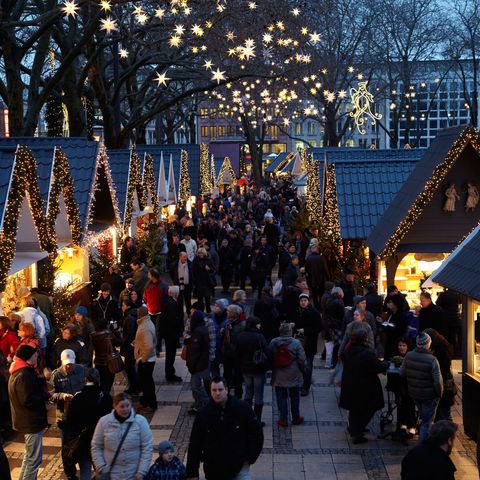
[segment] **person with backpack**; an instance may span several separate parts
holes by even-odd
[[[229,305],[227,308],[227,322],[224,333],[222,349],[222,352],[224,356],[224,371],[228,384],[232,386],[237,398],[242,398],[243,389],[242,389],[243,379],[239,360],[236,353],[238,336],[245,329],[246,321],[241,318],[243,311],[241,307],[237,305]]]
[[[258,420],[261,421],[263,406],[263,396],[266,379],[266,370],[269,369],[268,348],[265,338],[259,330],[260,324],[260,319],[256,317],[249,317],[246,322],[246,329],[238,335],[237,344],[237,354],[245,385],[245,394],[244,401],[251,406],[254,399],[254,411]]]
[[[275,388],[278,409],[280,414],[277,424],[282,427],[288,427],[288,406],[287,401],[290,396],[290,406],[293,426],[303,423],[304,419],[300,414],[300,389],[303,384],[303,372],[306,367],[306,354],[300,341],[292,337],[292,326],[288,323],[281,323],[279,330],[279,337],[274,338],[269,345],[269,351],[272,362],[273,373],[272,378],[272,384]]]

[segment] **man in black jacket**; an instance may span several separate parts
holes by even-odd
[[[45,404],[48,399],[46,384],[38,378],[35,369],[37,364],[38,350],[28,345],[23,345],[18,348],[10,370],[11,374],[8,384],[8,391],[11,405],[13,429],[24,434],[25,442],[25,452],[20,473],[18,479],[35,479],[42,462],[42,439],[43,431],[47,426],[47,412]]]
[[[456,468],[450,457],[453,447],[458,427],[455,423],[447,420],[441,420],[432,425],[429,431],[428,438],[421,444],[415,447],[408,452],[402,461],[401,468],[401,480],[454,480]]]
[[[325,281],[328,280],[328,266],[324,256],[319,253],[319,247],[315,245],[312,249],[311,254],[306,258],[305,267],[308,284],[312,293],[312,299],[315,306],[318,310],[320,307],[320,301],[325,289]]]
[[[420,295],[420,300],[421,308],[419,318],[419,326],[418,331],[421,332],[428,328],[433,328],[442,335],[446,337],[448,333],[445,313],[442,308],[433,303],[430,293],[426,292],[422,292]]]
[[[187,315],[190,315],[191,307],[191,300],[193,288],[193,275],[190,261],[188,259],[186,252],[180,252],[178,260],[173,262],[170,267],[170,276],[174,285],[179,286],[180,293],[179,296],[178,301],[182,307],[185,303],[185,308]]]
[[[249,466],[255,463],[263,447],[263,433],[261,425],[250,407],[244,402],[228,394],[228,388],[225,380],[221,377],[214,377],[211,382],[210,389],[212,398],[209,404],[200,410],[195,419],[190,438],[187,466],[187,479],[192,480],[199,480],[199,462],[203,461],[206,480],[250,480]]]

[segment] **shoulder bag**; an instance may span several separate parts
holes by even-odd
[[[110,373],[114,375],[124,370],[125,366],[122,358],[120,354],[113,347],[111,338],[109,338],[110,351],[107,355],[107,367]]]
[[[108,469],[108,471],[102,472],[96,472],[93,478],[95,480],[110,480],[111,478],[111,473],[110,473],[112,469],[113,468],[125,439],[134,421],[134,418],[128,425],[126,430],[121,439],[111,463]]]

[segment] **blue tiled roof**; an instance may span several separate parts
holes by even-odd
[[[131,153],[131,149],[112,149],[107,152],[108,154],[112,177],[115,187],[121,222],[124,222],[125,211],[127,191],[129,174]]]
[[[279,154],[272,160],[272,161],[265,169],[265,173],[274,173],[275,170],[284,158],[286,157],[287,153],[283,152]]]
[[[214,158],[215,172],[215,182],[217,181],[220,171],[224,161],[224,157],[216,157]]]
[[[181,150],[186,150],[188,154],[188,161],[191,189],[192,195],[198,195],[199,189],[199,179],[200,175],[199,171],[200,167],[199,163],[200,157],[200,150],[199,145],[193,144],[156,145],[137,145],[136,148],[137,153],[141,156],[145,153],[150,153],[154,158],[158,155],[158,163],[159,161],[161,152],[163,152],[167,178],[168,180],[168,166],[170,153],[172,156],[176,185],[177,193],[179,190],[180,172],[181,154]]]
[[[480,226],[477,226],[471,233],[442,264],[434,273],[431,278],[435,282],[443,286],[457,291],[475,299],[480,302]]]
[[[15,147],[5,147],[1,146],[0,149],[0,230],[2,229],[3,219],[5,211],[8,195],[11,177],[13,169],[15,158]]]
[[[97,157],[99,146],[98,142],[89,141],[82,138],[22,137],[15,137],[13,138],[0,138],[0,147],[5,145],[9,146],[24,145],[31,149],[35,156],[39,155],[41,162],[47,164],[49,156],[49,151],[51,151],[53,160],[53,150],[55,146],[62,148],[68,159],[70,170],[74,184],[74,194],[79,210],[80,221],[82,229],[87,228],[89,202],[91,189],[95,179]],[[43,179],[39,183],[43,197],[46,184]]]
[[[469,127],[463,125],[445,129],[440,131],[424,154],[402,186],[393,200],[380,219],[367,240],[367,244],[373,252],[380,254],[400,223],[405,217],[419,195],[423,190],[426,182],[431,176],[435,168],[443,161],[455,142],[459,137],[463,131]]]

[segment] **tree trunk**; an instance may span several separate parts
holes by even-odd
[[[84,137],[87,135],[86,122],[86,115],[81,97],[77,87],[76,75],[74,68],[70,68],[66,74],[63,81],[63,101],[65,104],[68,112],[69,130],[70,137]]]

